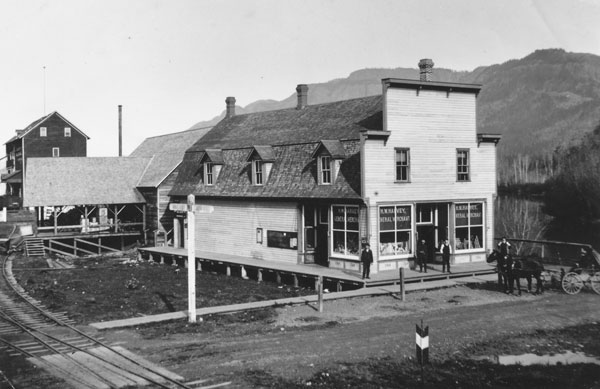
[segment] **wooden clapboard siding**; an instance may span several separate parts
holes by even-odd
[[[274,248],[267,247],[266,230],[298,232],[298,218],[299,212],[297,203],[241,201],[209,200],[198,200],[196,204],[210,205],[214,207],[213,213],[196,213],[195,245],[198,250],[247,256],[258,259],[296,263],[298,256],[298,250]],[[263,228],[263,244],[256,243],[256,228]]]
[[[176,168],[160,185],[157,190],[157,221],[159,228],[164,231],[168,231],[172,229],[173,225],[173,219],[175,216],[173,212],[168,209],[170,200],[169,193],[173,187],[177,177],[178,170]]]
[[[392,132],[387,141],[367,141],[364,148],[364,163],[365,197],[377,202],[411,200],[428,201],[479,198],[495,191],[495,162],[490,162],[490,152],[496,152],[488,147],[478,149],[476,137],[475,108],[476,98],[474,94],[466,93],[420,90],[418,97],[415,90],[390,88],[387,92],[387,130]],[[410,183],[395,183],[395,148],[410,148]],[[456,148],[469,148],[471,158],[471,182],[456,182]]]
[[[144,198],[146,202],[146,218],[147,228],[151,231],[158,230],[157,205],[157,190],[154,188],[138,188]]]

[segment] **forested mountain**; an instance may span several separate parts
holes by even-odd
[[[584,135],[592,131],[600,119],[600,57],[592,54],[570,53],[560,49],[537,50],[522,59],[508,61],[497,65],[479,67],[471,71],[455,71],[434,67],[433,80],[439,81],[482,84],[482,90],[478,98],[477,121],[479,133],[503,134],[503,138],[499,145],[500,174],[516,172],[518,165],[526,165],[525,170],[529,170],[538,164],[548,164],[555,149],[580,142]],[[418,68],[412,69],[403,68],[389,69],[367,69],[357,70],[345,78],[317,84],[309,84],[309,105],[372,95],[381,93],[381,78],[394,78],[419,79]],[[245,107],[236,107],[238,114],[292,107],[296,104],[295,92],[283,101],[263,100],[252,103]],[[194,128],[213,124],[219,121],[222,115],[212,120],[196,124]],[[289,90],[294,91],[295,85],[291,85]]]

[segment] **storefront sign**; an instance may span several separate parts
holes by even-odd
[[[345,221],[346,223],[345,215],[345,211],[344,207],[334,206],[333,209],[333,229],[336,229],[341,230],[345,229]]]
[[[456,204],[455,209],[455,216],[456,226],[479,225],[483,224],[482,207],[483,203],[462,203],[460,204]]]
[[[411,206],[386,206],[379,208],[379,219],[380,231],[407,230],[411,229]]]
[[[455,225],[458,226],[464,226],[468,225],[468,215],[469,205],[465,203],[461,204],[456,204],[455,207]]]
[[[411,208],[408,206],[397,206],[396,209],[396,230],[405,230],[411,228]]]

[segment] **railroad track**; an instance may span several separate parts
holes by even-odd
[[[29,296],[18,284],[12,273],[12,259],[6,256],[1,256],[2,277],[0,279],[0,352],[7,352],[12,357],[24,357],[33,364],[64,380],[67,384],[75,388],[127,388],[148,386],[159,388],[199,388],[193,383],[182,383],[183,378],[156,365],[120,347],[112,347],[104,343],[102,339],[92,337],[73,326],[73,322],[63,313],[55,314],[50,312],[39,302]],[[223,387],[230,383],[221,383],[209,387]]]

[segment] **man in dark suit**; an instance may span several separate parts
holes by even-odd
[[[362,278],[365,279],[365,278],[370,279],[370,267],[372,262],[373,264],[373,255],[371,250],[370,249],[370,244],[365,242],[363,250],[361,254],[361,261],[363,269],[362,272]]]

